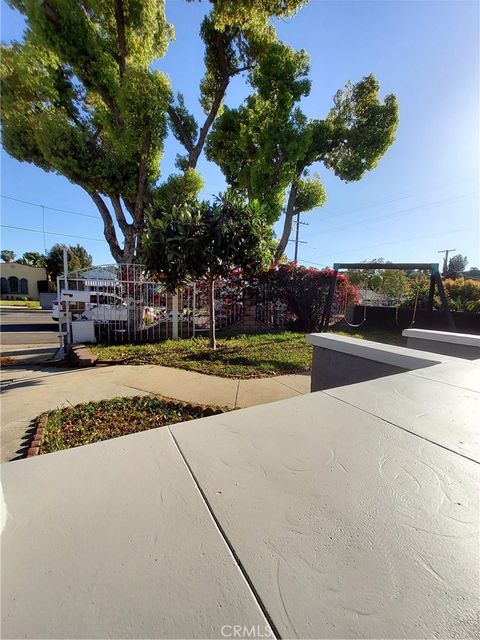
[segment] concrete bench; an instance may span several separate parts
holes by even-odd
[[[407,347],[413,349],[467,359],[471,360],[480,358],[480,335],[467,334],[419,329],[405,329],[401,334],[407,338]]]
[[[313,355],[311,385],[312,392],[361,382],[416,369],[420,369],[438,364],[450,359],[442,354],[413,350],[409,348],[383,344],[365,340],[329,334],[321,333],[307,335],[307,342],[313,346]]]

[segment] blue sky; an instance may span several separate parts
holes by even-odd
[[[396,93],[400,106],[400,122],[395,142],[376,168],[357,183],[344,184],[320,164],[318,168],[329,194],[326,206],[302,216],[309,225],[301,228],[300,262],[331,265],[334,261],[355,261],[380,257],[394,261],[440,261],[437,251],[450,247],[469,257],[469,266],[480,266],[479,192],[479,4],[475,1],[378,2],[314,0],[293,19],[276,24],[279,37],[296,48],[303,48],[311,55],[312,90],[302,107],[310,117],[324,117],[331,107],[333,94],[349,80],[357,81],[372,71],[380,81],[382,94]],[[55,242],[82,243],[89,251],[97,264],[112,262],[95,206],[81,189],[60,176],[45,173],[33,166],[15,161],[2,151],[2,195],[90,216],[73,215],[45,208],[44,225],[46,234],[2,228],[1,246],[20,254],[28,250],[43,251]],[[188,4],[180,0],[167,0],[167,17],[175,25],[176,37],[166,56],[155,65],[170,76],[174,91],[183,91],[187,106],[200,117],[197,87],[203,71],[203,48],[197,32],[207,3]],[[43,209],[2,197],[2,225],[43,231]],[[2,41],[20,40],[23,28],[22,18],[2,1]],[[219,192],[225,186],[219,169],[203,160],[198,165],[205,181],[204,197]],[[177,142],[169,135],[161,165],[163,178],[174,172],[175,154],[181,151]],[[244,99],[247,89],[241,79],[235,79],[227,95],[227,105],[237,105]],[[293,257],[293,244],[289,245],[289,256]]]

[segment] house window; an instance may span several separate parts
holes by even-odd
[[[9,292],[14,294],[19,292],[18,291],[19,287],[19,282],[17,277],[16,276],[12,276],[8,278],[9,290]]]
[[[24,294],[28,294],[28,280],[25,278],[21,278],[20,281],[20,293]]]
[[[7,280],[5,277],[1,277],[1,294],[5,294],[9,293],[8,281]]]

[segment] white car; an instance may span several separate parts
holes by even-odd
[[[81,311],[77,312],[73,309],[72,320],[95,320],[100,322],[121,321],[128,321],[128,312],[127,305],[123,302],[123,298],[115,294],[101,293],[92,293],[90,297],[90,301],[85,303],[85,308]],[[52,319],[59,322],[60,312],[65,310],[62,302],[57,299],[52,302]]]

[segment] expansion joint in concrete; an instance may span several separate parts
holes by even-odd
[[[257,604],[265,617],[274,636],[278,640],[282,640],[281,636],[260,596],[248,574],[234,547],[226,534],[215,513],[206,495],[196,477],[190,465],[182,451],[170,427],[167,427],[174,444],[188,471],[213,521],[214,525],[228,548],[233,559],[247,584],[250,591]]]

